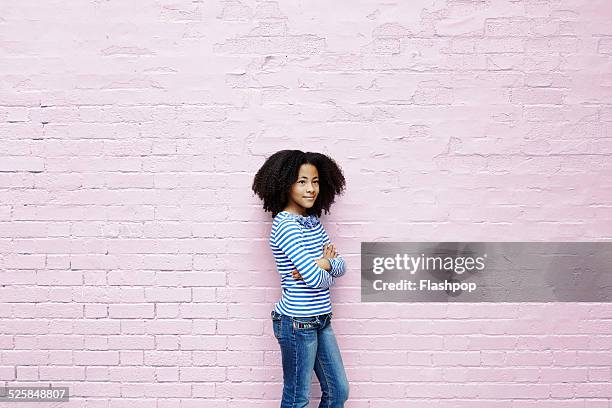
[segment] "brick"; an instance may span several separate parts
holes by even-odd
[[[127,304],[125,305],[109,305],[109,317],[114,318],[120,318],[124,319],[129,318],[154,318],[154,304]]]

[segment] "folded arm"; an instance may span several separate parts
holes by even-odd
[[[331,270],[328,273],[334,277],[342,277],[345,273],[345,262],[342,256],[336,250],[336,258],[327,258],[331,266]],[[324,244],[327,244],[331,242],[327,233],[323,227],[324,240]]]
[[[275,233],[275,245],[286,254],[289,259],[298,271],[307,286],[313,288],[328,288],[335,283],[332,275],[318,265],[314,257],[309,253],[304,244],[303,238],[298,224],[294,221],[288,219],[280,222]],[[333,265],[330,261],[331,266],[333,271]]]

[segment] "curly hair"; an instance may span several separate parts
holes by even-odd
[[[269,157],[255,175],[252,189],[263,201],[263,210],[271,212],[273,218],[287,206],[292,185],[296,182],[299,174],[299,169],[302,164],[311,164],[315,166],[319,174],[319,193],[312,208],[306,210],[307,215],[315,215],[320,218],[323,210],[327,214],[337,194],[342,194],[346,183],[341,169],[333,159],[324,154],[312,152],[303,152],[299,150],[281,150]]]

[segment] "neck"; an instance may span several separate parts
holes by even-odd
[[[284,209],[284,210],[293,214],[304,216],[306,216],[306,212],[305,209],[292,207],[289,206]]]

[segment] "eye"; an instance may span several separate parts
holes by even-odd
[[[319,181],[318,180],[314,180],[316,181],[313,181],[313,183],[317,183],[318,185]]]
[[[300,184],[304,184],[306,182],[304,180],[300,180],[299,182]]]

